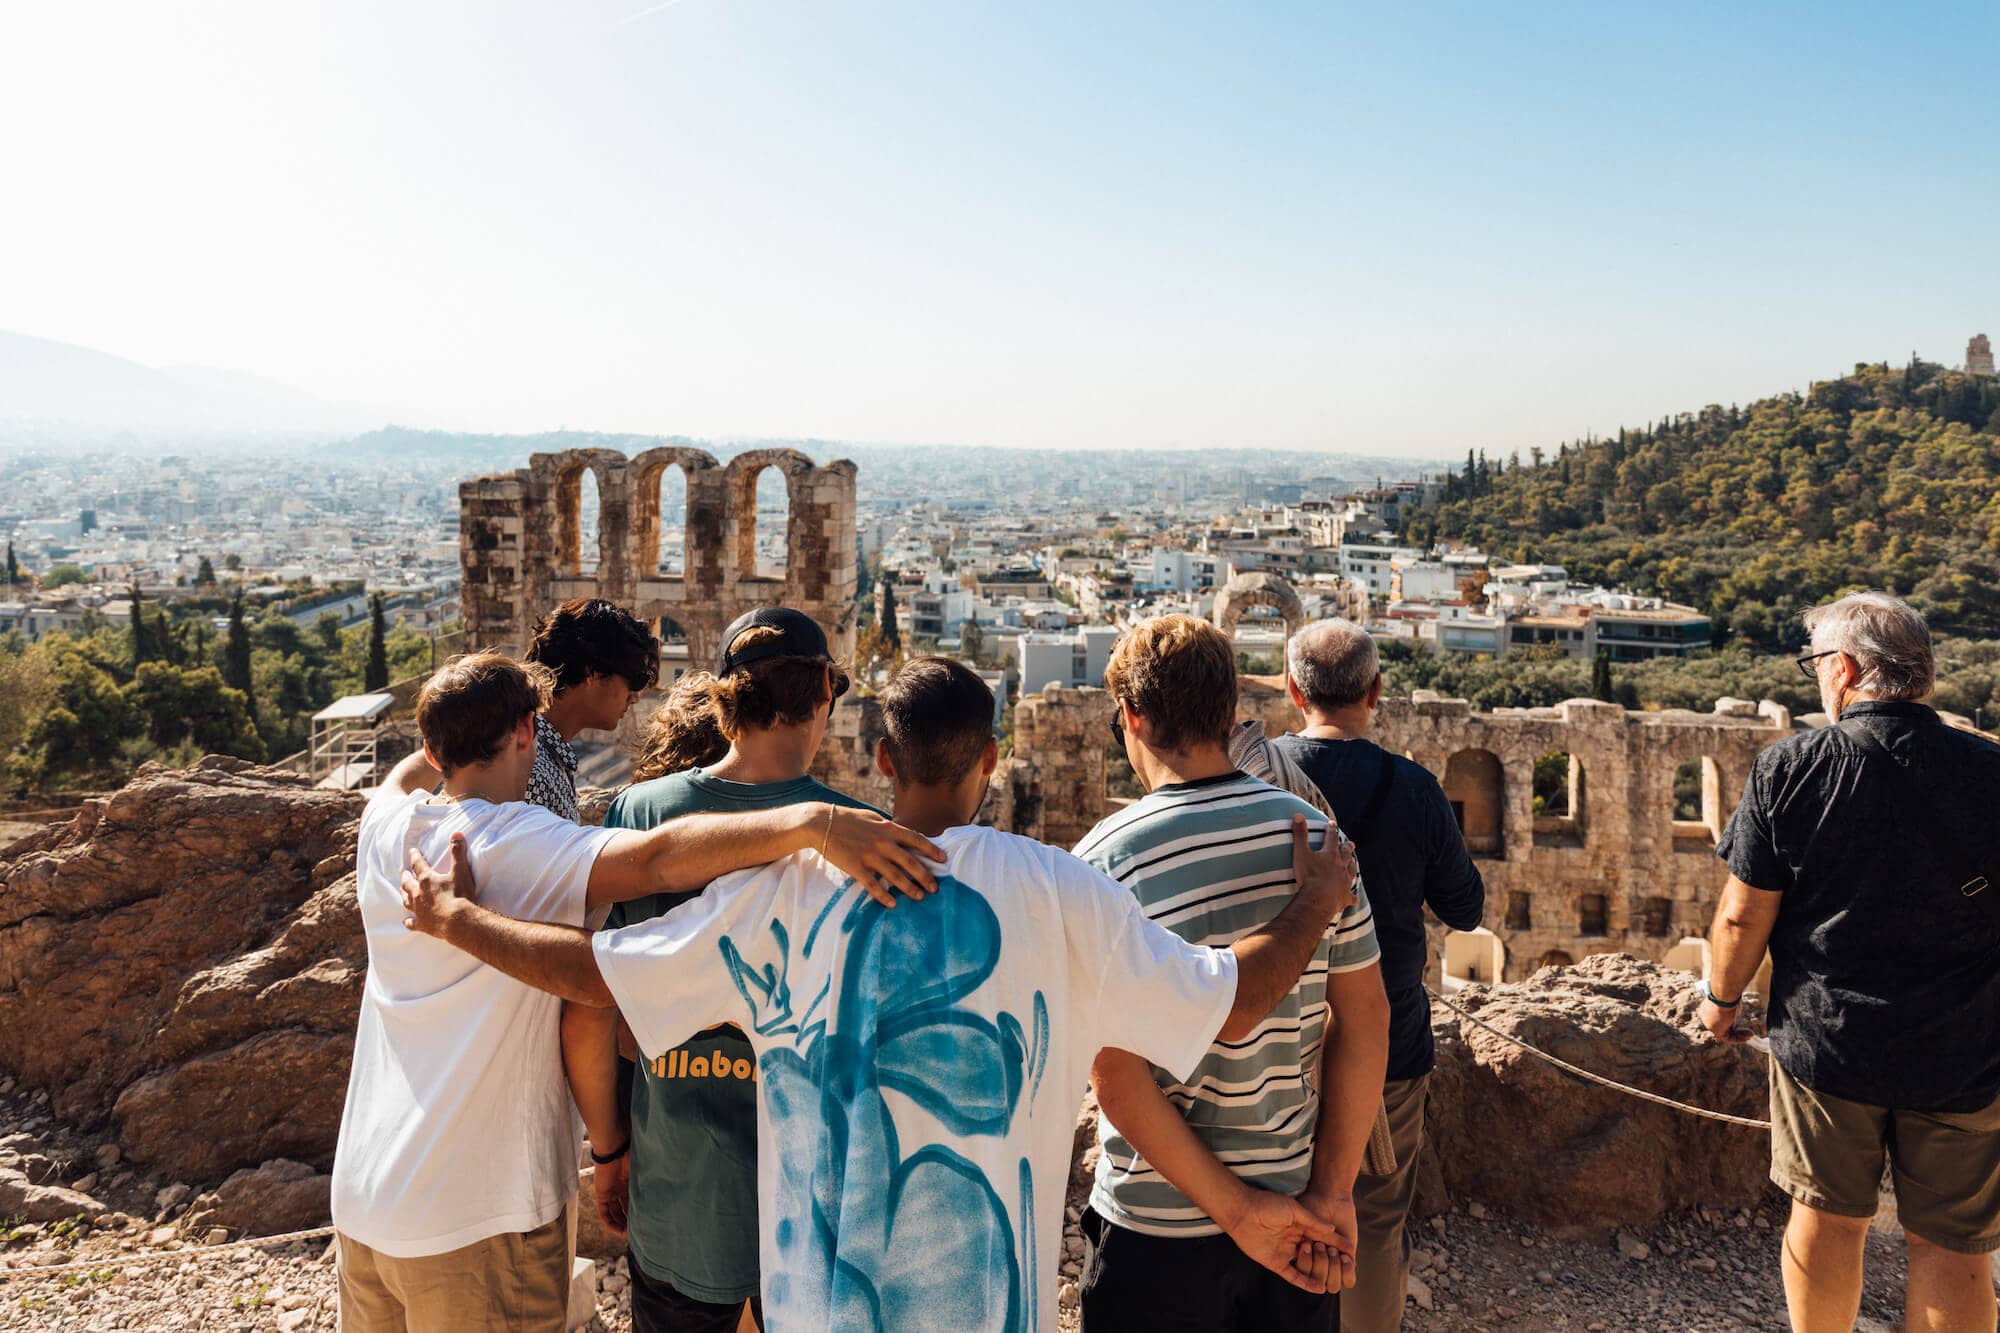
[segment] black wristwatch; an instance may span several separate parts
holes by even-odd
[[[590,1154],[592,1161],[597,1165],[607,1165],[626,1155],[630,1147],[630,1140],[628,1135],[627,1141],[616,1150],[608,1154],[600,1155],[593,1148]]]

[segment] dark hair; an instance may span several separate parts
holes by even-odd
[[[808,723],[831,704],[826,694],[828,658],[784,656],[765,659],[732,671],[714,683],[713,694],[716,719],[723,735],[733,740],[748,730]],[[767,639],[783,636],[781,629],[754,625],[738,634],[724,651],[741,652]],[[847,674],[837,666],[833,667],[836,696],[847,687]]]
[[[603,599],[581,598],[563,602],[540,621],[525,657],[550,671],[555,695],[584,682],[591,673],[621,676],[634,692],[651,688],[658,680],[660,644],[647,626],[619,607]]]
[[[498,652],[488,651],[452,657],[425,682],[417,697],[416,716],[421,737],[431,756],[446,774],[493,760],[522,720],[537,713],[547,704],[547,672],[538,666],[524,665]]]
[[[1188,615],[1170,614],[1143,621],[1117,643],[1105,671],[1105,688],[1146,720],[1154,749],[1178,753],[1200,743],[1226,744],[1235,716],[1238,693],[1233,646],[1216,626]]]
[[[890,753],[900,781],[933,787],[958,782],[972,769],[993,737],[994,695],[978,674],[957,660],[927,655],[909,660],[878,694]]]
[[[714,705],[715,677],[705,672],[689,672],[676,683],[662,706],[654,713],[633,751],[634,780],[643,781],[716,763],[730,747],[717,722]]]

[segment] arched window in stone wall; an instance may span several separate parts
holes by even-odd
[[[1719,767],[1714,757],[1704,756],[1683,762],[1676,769],[1673,788],[1672,834],[1677,850],[1706,851],[1719,839],[1721,831],[1721,784]]]
[[[1552,949],[1544,953],[1538,961],[1537,967],[1567,967],[1574,965],[1574,960],[1569,953],[1558,949]]]
[[[1572,753],[1556,752],[1537,758],[1533,772],[1534,841],[1537,846],[1582,846],[1584,837],[1584,782],[1582,766]]]
[[[1608,896],[1600,893],[1586,893],[1578,896],[1578,935],[1586,937],[1600,937],[1609,935]]]
[[[751,517],[754,522],[754,577],[782,580],[787,577],[788,555],[787,543],[790,501],[786,474],[775,466],[766,466],[754,473],[754,485],[749,488],[753,503]]]
[[[574,568],[578,577],[594,577],[600,563],[601,531],[601,501],[595,470],[587,467],[582,469],[578,477],[577,527],[578,545]]]
[[[651,553],[653,566],[662,577],[683,578],[687,575],[686,558],[688,496],[687,473],[681,465],[671,463],[660,469],[657,484],[657,550]]]
[[[1469,851],[1475,857],[1501,858],[1505,856],[1504,831],[1505,788],[1504,769],[1497,755],[1485,749],[1468,749],[1452,754],[1447,763],[1443,787]]]

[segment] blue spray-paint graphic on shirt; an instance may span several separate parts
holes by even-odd
[[[816,996],[803,1025],[794,1020],[788,986],[790,937],[773,922],[776,962],[754,963],[727,937],[721,950],[758,1033],[791,1038],[761,1054],[762,1093],[780,1154],[774,1230],[782,1263],[767,1283],[767,1309],[776,1327],[892,1330],[914,1324],[1023,1333],[1036,1327],[1038,1310],[1030,1162],[1019,1161],[1020,1225],[983,1169],[946,1145],[932,1144],[904,1156],[884,1092],[893,1090],[928,1112],[955,1137],[1006,1134],[1027,1087],[1031,1104],[1050,1052],[1046,999],[1036,991],[1030,1029],[1005,1010],[991,1020],[959,1004],[991,978],[1003,947],[998,918],[982,895],[947,875],[932,896],[888,911],[859,893],[838,926],[847,943],[831,1012],[818,1012],[826,993]],[[811,958],[834,909],[830,903],[808,929],[800,957]]]

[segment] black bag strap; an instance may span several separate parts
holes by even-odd
[[[1959,840],[1939,823],[1926,800],[1914,799],[1908,787],[1914,779],[1909,770],[1874,733],[1855,719],[1843,719],[1834,725],[1865,750],[1886,760],[1899,774],[1891,780],[1891,789],[1907,824],[1920,832],[1941,854],[1956,883],[1959,895],[1980,911],[1990,928],[2000,932],[2000,892],[1967,856]]]
[[[1365,840],[1371,832],[1392,785],[1394,776],[1394,759],[1388,750],[1381,749],[1378,774],[1367,803],[1363,808],[1355,826],[1346,830],[1349,837],[1358,846],[1365,845]]]

